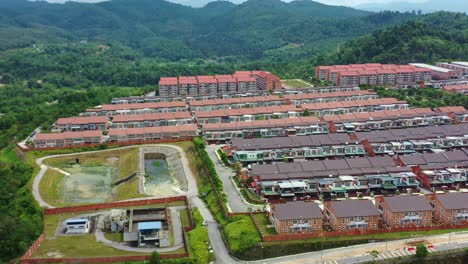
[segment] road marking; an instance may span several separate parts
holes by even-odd
[[[437,251],[433,248],[428,248],[428,251],[430,252],[434,252]]]

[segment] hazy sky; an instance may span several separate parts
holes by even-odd
[[[402,2],[423,2],[427,0],[314,0],[325,4],[337,5],[354,6],[362,4],[373,3],[381,3]],[[100,2],[104,0],[74,0],[72,1],[81,2]],[[58,3],[62,3],[66,1],[67,0],[46,0],[49,2]],[[170,0],[168,1],[179,2],[190,2],[190,0]],[[239,0],[235,1],[232,2],[243,2]],[[292,0],[287,0],[287,2],[291,1]]]

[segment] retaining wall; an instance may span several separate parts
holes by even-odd
[[[140,255],[138,256],[125,256],[105,257],[83,258],[61,258],[27,259],[22,259],[21,262],[23,264],[50,263],[114,263],[118,262],[118,263],[130,261],[144,261],[149,259],[151,255]],[[159,259],[171,259],[189,257],[189,253],[184,253],[180,254],[161,254]]]
[[[115,202],[99,204],[84,205],[67,207],[44,209],[44,215],[67,213],[77,212],[90,211],[103,209],[107,209],[123,207],[139,206],[157,204],[174,202],[179,201],[187,201],[187,196],[176,196],[174,197],[162,198],[148,199],[144,200],[128,201]]]

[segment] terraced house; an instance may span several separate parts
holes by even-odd
[[[195,116],[197,120],[198,124],[205,124],[228,123],[246,121],[275,119],[294,118],[301,116],[303,112],[303,110],[292,105],[281,105],[279,106],[257,107],[253,108],[249,108],[229,109],[209,111],[203,112],[204,111],[195,112]]]
[[[290,160],[334,157],[355,156],[365,155],[366,153],[362,144],[353,140],[346,134],[325,134],[323,135],[318,135],[287,137],[266,138],[244,139],[234,139],[231,141],[230,148],[233,153],[234,160],[244,163],[261,162],[268,162],[282,160],[286,159]]]
[[[136,115],[118,115],[111,117],[112,121],[111,128],[138,128],[149,127],[166,126],[170,126],[185,125],[194,123],[192,116],[189,112],[171,112],[169,113],[148,114]]]
[[[84,116],[110,116],[130,114],[152,114],[159,113],[176,112],[187,111],[187,106],[185,102],[177,101],[171,102],[146,103],[124,104],[109,104],[96,107],[88,110],[80,115]]]
[[[358,132],[363,132],[375,130],[394,129],[416,127],[423,126],[444,125],[453,123],[453,119],[442,113],[435,112],[428,108],[414,108],[412,109],[390,110],[377,112],[357,113],[353,113],[338,115],[327,115],[322,118],[324,121],[333,123],[336,132],[345,132],[349,133]]]
[[[450,117],[454,119],[458,122],[459,122],[463,123],[468,122],[468,112],[464,107],[460,106],[451,106],[447,107],[438,107],[437,110],[439,112],[447,114]]]
[[[141,141],[158,140],[163,139],[186,138],[192,138],[197,136],[197,126],[192,124],[192,125],[169,126],[151,127],[138,128],[118,129],[109,129],[108,135],[109,137],[109,142],[118,142]]]
[[[89,130],[91,131],[74,132],[52,133],[39,133],[34,136],[33,141],[35,147],[39,148],[70,147],[88,144],[99,144],[104,141],[103,134],[102,130]]]
[[[326,221],[334,231],[341,231],[360,230],[364,231],[369,230],[378,230],[378,225],[379,213],[370,200],[345,200],[341,201],[334,201],[324,202],[324,217]]]
[[[99,117],[77,117],[63,118],[59,118],[55,124],[57,128],[63,131],[72,132],[91,130],[102,130],[107,129],[108,117],[103,116]]]
[[[393,129],[381,131],[363,132],[358,132],[354,134],[364,146],[365,144],[367,151],[379,155],[409,154],[417,152],[428,151],[435,149],[443,149],[462,148],[468,146],[468,137],[464,136],[468,134],[468,126],[464,124],[455,125],[433,126],[402,129]]]
[[[412,227],[421,226],[428,226],[432,224],[432,217],[433,209],[432,207],[424,196],[398,195],[399,196],[387,197],[376,197],[376,206],[382,215],[383,219],[388,226],[392,228],[414,226]]]
[[[416,175],[419,182],[426,188],[435,191],[440,190],[457,189],[465,187],[467,185],[468,173],[468,151],[465,149],[461,150],[448,151],[440,153],[426,153],[418,155],[404,156],[397,157],[397,163],[406,166],[410,166]]]
[[[260,96],[240,98],[217,99],[213,100],[193,100],[189,102],[190,110],[194,112],[199,111],[210,111],[217,110],[230,109],[249,108],[258,107],[277,106],[285,104],[285,100],[276,96],[270,95],[268,96]]]
[[[283,119],[258,120],[247,122],[220,123],[214,124],[202,124],[202,133],[203,139],[209,142],[225,142],[233,139],[256,138],[276,137],[280,136],[301,135],[324,134],[328,133],[328,124],[319,120],[318,118],[310,116],[302,117]]]
[[[436,194],[434,199],[431,202],[434,207],[434,219],[438,222],[445,224],[451,224],[460,225],[468,223],[468,193],[448,193],[444,194]]]
[[[316,103],[332,102],[347,101],[360,100],[377,99],[378,97],[377,93],[373,91],[360,90],[358,91],[340,92],[318,93],[303,94],[285,95],[284,98],[288,101],[295,105],[309,104]]]
[[[410,167],[403,167],[397,166],[394,160],[390,157],[365,157],[361,158],[348,158],[333,160],[318,160],[289,163],[264,164],[260,165],[256,164],[252,165],[251,176],[256,183],[256,192],[260,195],[270,200],[285,199],[293,199],[318,198],[320,194],[329,199],[334,195],[344,197],[345,195],[352,196],[357,196],[360,194],[368,194],[372,192],[376,194],[389,193],[393,193],[397,190],[404,192],[411,192],[416,191],[419,183],[416,180],[416,175],[412,172]]]
[[[352,101],[348,101],[330,102],[322,103],[304,104],[301,106],[304,110],[308,110],[310,114],[315,116],[336,115],[350,113],[370,112],[374,112],[388,110],[394,110],[407,109],[408,107],[407,102],[398,100],[393,98],[383,98],[381,99],[358,100]]]
[[[317,203],[311,202],[298,201],[294,202],[289,202],[282,204],[271,204],[271,211],[269,215],[270,220],[278,234],[283,235],[283,234],[318,233],[322,231],[322,219],[323,218],[322,211]]]

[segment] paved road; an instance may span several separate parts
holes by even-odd
[[[207,145],[206,149],[211,159],[214,164],[220,178],[223,183],[224,192],[226,193],[228,204],[232,212],[248,212],[248,208],[253,206],[244,203],[242,198],[233,182],[229,179],[236,173],[232,169],[224,166],[215,153],[220,147],[219,145]]]
[[[374,250],[378,250],[380,252],[401,250],[405,244],[417,240],[424,240],[434,245],[441,250],[446,250],[461,247],[468,247],[468,232],[462,232],[454,233],[450,236],[446,234],[434,236],[408,239],[368,244],[353,246],[349,247],[325,250],[322,252],[313,252],[257,261],[239,261],[231,257],[222,239],[218,225],[202,200],[198,196],[198,189],[194,175],[190,169],[188,160],[184,152],[180,147],[171,145],[161,145],[171,147],[179,151],[181,157],[181,161],[184,168],[188,183],[188,191],[187,196],[192,207],[198,208],[204,220],[208,222],[208,234],[216,259],[215,263],[223,264],[240,263],[263,264],[292,264],[319,263],[322,261],[325,263],[358,263],[370,257],[367,252]],[[41,170],[34,180],[33,190],[34,196],[41,206],[51,206],[44,202],[40,196],[39,189],[39,184],[40,180],[47,169],[47,166],[42,167],[42,161],[48,158],[68,155],[58,155],[40,158],[36,162],[41,166]],[[96,235],[102,241],[104,240],[102,233],[97,232]],[[450,239],[451,245],[446,245]],[[77,154],[67,154],[71,156]]]

